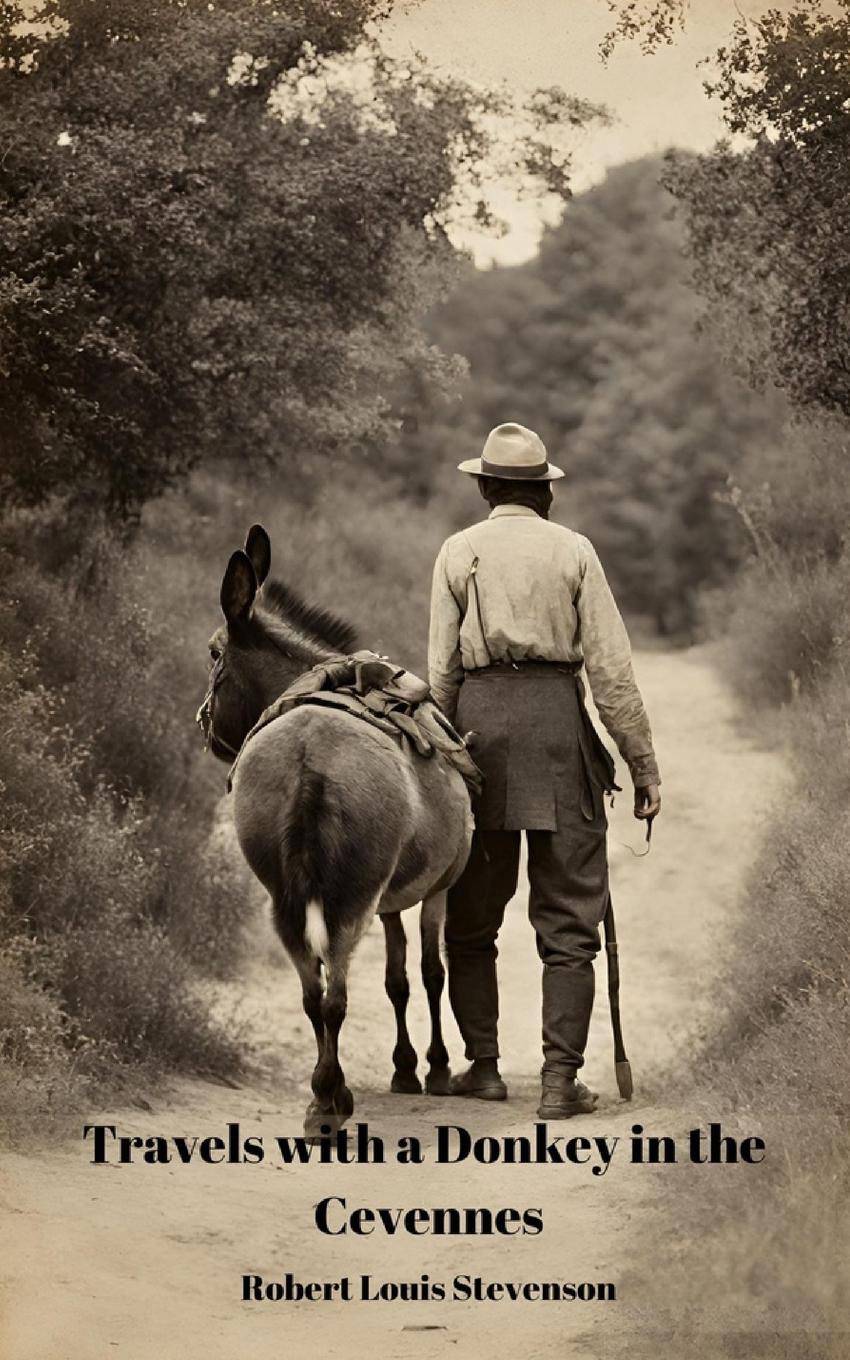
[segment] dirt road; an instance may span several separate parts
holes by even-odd
[[[505,1105],[389,1095],[391,1012],[382,992],[382,933],[377,923],[365,939],[354,968],[342,1057],[358,1103],[356,1116],[383,1138],[391,1158],[398,1138],[413,1133],[424,1143],[425,1165],[281,1166],[272,1155],[260,1165],[92,1166],[81,1140],[46,1155],[6,1157],[2,1197],[5,1222],[4,1291],[0,1351],[5,1360],[264,1360],[271,1357],[432,1357],[440,1355],[604,1358],[622,1318],[627,1279],[639,1253],[650,1265],[653,1247],[640,1233],[641,1205],[654,1186],[621,1144],[603,1177],[586,1165],[433,1165],[434,1124],[462,1124],[476,1136],[532,1133],[539,1059],[539,967],[521,893],[510,909],[501,944],[503,1066],[512,1097]],[[762,821],[783,780],[780,760],[738,733],[733,699],[699,652],[640,654],[636,665],[655,727],[664,777],[665,806],[650,857],[635,859],[621,843],[641,846],[625,793],[611,816],[611,861],[622,953],[624,1019],[638,1089],[632,1106],[617,1100],[601,984],[586,1072],[602,1095],[597,1114],[549,1132],[627,1138],[636,1120],[649,1132],[676,1134],[693,1122],[659,1074],[686,1042],[685,1016],[710,1024],[706,998]],[[261,937],[249,975],[227,989],[220,1003],[240,998],[259,1057],[255,1083],[236,1091],[195,1081],[170,1088],[150,1112],[126,1109],[91,1116],[129,1134],[220,1134],[229,1121],[273,1144],[274,1135],[299,1134],[313,1051],[294,976]],[[615,1282],[619,1302],[240,1302],[243,1273],[281,1280],[287,1271],[304,1281],[407,1281],[451,1282],[459,1274],[495,1281]],[[314,1205],[325,1196],[344,1196],[348,1207],[541,1207],[545,1230],[537,1236],[321,1235],[314,1225]],[[425,1048],[426,1011],[419,987],[414,985],[413,1039]],[[449,1020],[450,1049],[460,1066],[460,1045]]]

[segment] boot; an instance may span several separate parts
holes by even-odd
[[[543,1072],[541,1102],[537,1112],[539,1117],[545,1119],[562,1119],[594,1111],[598,1097],[596,1093],[591,1091],[574,1076],[552,1073]]]
[[[496,1059],[477,1059],[463,1072],[451,1078],[449,1090],[451,1095],[476,1098],[484,1100],[501,1101],[507,1099],[507,1088],[498,1071]]]

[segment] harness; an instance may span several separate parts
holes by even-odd
[[[238,750],[213,731],[215,694],[224,676],[224,652],[216,660],[211,670],[208,688],[203,700],[196,713],[195,722],[201,728],[204,738],[204,750],[208,752],[214,735],[217,744],[229,755],[235,759],[239,754]]]
[[[300,675],[260,716],[237,751],[213,732],[215,693],[222,679],[222,657],[211,670],[209,690],[196,716],[208,743],[214,738],[235,759],[228,776],[227,787],[231,791],[235,771],[247,745],[262,729],[304,703],[341,710],[396,739],[419,757],[430,758],[438,753],[462,775],[472,796],[480,794],[484,778],[468,752],[467,744],[430,697],[430,690],[425,681],[371,651],[360,651],[349,656],[332,657]]]

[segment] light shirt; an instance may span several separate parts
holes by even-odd
[[[636,788],[659,782],[648,718],[634,676],[628,634],[597,555],[587,537],[544,519],[529,507],[508,504],[496,507],[487,519],[449,538],[438,553],[433,575],[429,643],[429,680],[433,695],[449,717],[454,717],[458,692],[466,672],[498,662],[538,661],[583,663],[599,715],[628,765]],[[469,574],[475,556],[480,622]]]

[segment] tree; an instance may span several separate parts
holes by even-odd
[[[850,414],[850,7],[850,0],[837,0],[827,8],[818,0],[800,0],[784,13],[775,8],[735,24],[730,43],[715,54],[716,76],[705,84],[707,93],[720,101],[729,132],[750,142],[742,151],[725,144],[699,157],[674,155],[665,182],[683,206],[698,287],[710,302],[710,321],[720,335],[723,347],[753,384],[781,386],[796,406]],[[650,48],[671,37],[674,23],[684,22],[687,6],[680,0],[660,0],[655,10],[667,17],[660,31],[645,5],[620,5],[619,36],[641,35]]]
[[[601,46],[601,55],[607,59],[619,41],[639,39],[643,50],[648,53],[655,51],[660,45],[673,43],[676,33],[684,27],[688,6],[688,0],[608,0],[609,11],[616,16],[614,27],[604,37]]]
[[[461,174],[474,183],[490,144],[482,116],[499,102],[415,65],[392,65],[369,38],[370,25],[384,10],[380,0],[213,0],[43,0],[34,16],[13,0],[0,2],[0,419],[6,435],[0,490],[13,500],[34,505],[59,495],[132,521],[146,500],[211,456],[272,461],[297,486],[316,455],[374,448],[386,437],[389,412],[385,394],[399,368],[422,361],[439,383],[448,371],[426,352],[417,324],[418,309],[437,294],[454,258],[444,225]],[[517,159],[551,185],[559,167],[541,155],[538,137],[517,148]],[[539,98],[531,112],[539,135],[570,111]]]
[[[427,492],[432,460],[453,450],[452,462],[478,453],[487,429],[504,420],[518,420],[540,431],[553,458],[569,473],[557,497],[556,512],[594,539],[627,611],[647,615],[663,633],[685,633],[694,623],[701,588],[724,581],[746,544],[735,516],[717,499],[746,449],[773,419],[770,403],[756,399],[725,371],[710,344],[694,332],[700,309],[682,255],[683,232],[670,196],[659,184],[662,162],[649,159],[616,168],[600,186],[572,199],[562,224],[545,235],[539,257],[526,265],[472,276],[433,317],[433,335],[446,351],[458,350],[469,359],[470,376],[456,405],[420,403],[417,427],[406,432],[402,453],[405,463],[423,467],[423,492]]]

